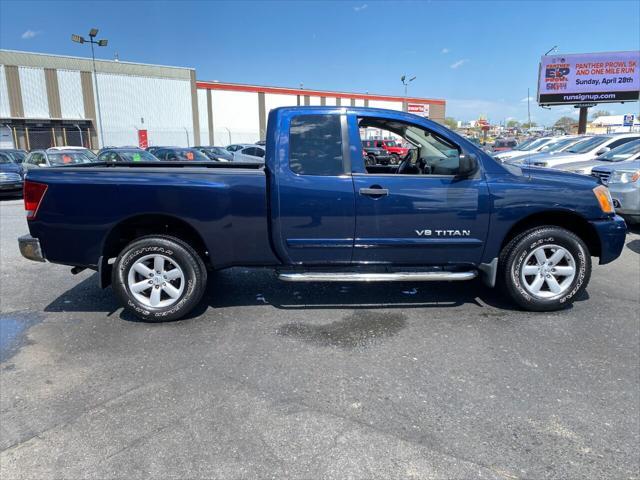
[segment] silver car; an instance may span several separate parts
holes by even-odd
[[[566,136],[560,137],[555,141],[546,144],[536,153],[530,153],[510,159],[505,162],[516,165],[535,165],[538,160],[564,152],[576,145],[589,139],[592,136],[579,136]]]
[[[640,138],[640,133],[628,133],[626,134],[598,135],[577,143],[562,152],[553,155],[535,156],[525,160],[521,165],[540,167],[555,168],[559,165],[589,161],[619,146]]]
[[[250,145],[239,149],[233,152],[233,161],[236,162],[264,163],[264,159],[266,151],[263,147],[255,145]]]
[[[571,163],[558,165],[555,168],[576,173],[590,175],[592,168],[600,165],[604,166],[613,162],[625,162],[640,159],[640,139],[638,139],[619,146],[595,158],[595,159],[582,162]]]
[[[524,142],[513,148],[513,149],[495,154],[492,156],[502,162],[503,162],[525,155],[539,152],[544,146],[554,141],[554,137],[543,137]]]
[[[627,222],[636,224],[640,222],[640,160],[634,160],[611,165],[594,167],[591,174],[599,179],[608,187],[613,200],[616,213],[624,217]]]

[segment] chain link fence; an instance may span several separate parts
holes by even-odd
[[[195,138],[193,130],[189,128],[175,129],[159,129],[153,128],[141,129],[135,128],[119,130],[104,130],[102,134],[105,142],[100,141],[101,132],[91,126],[69,125],[44,126],[12,125],[5,124],[0,126],[2,130],[2,148],[21,148],[28,151],[53,147],[70,146],[81,146],[97,151],[100,147],[143,146],[170,146],[183,147],[199,145],[204,146],[214,145],[223,147],[232,144],[243,143],[252,144],[259,140],[261,136],[259,131],[221,128],[213,130],[213,142],[208,131],[200,131],[200,139]]]

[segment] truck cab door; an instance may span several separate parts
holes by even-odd
[[[344,109],[285,109],[271,110],[268,124],[267,141],[274,141],[274,148],[267,147],[266,167],[270,188],[271,225],[274,250],[285,264],[347,264],[351,262],[355,224],[355,196],[351,172],[346,115]]]
[[[427,144],[423,147],[418,147],[396,167],[381,171],[375,167],[368,167],[355,160],[353,165],[353,176],[356,200],[356,226],[353,263],[384,263],[402,265],[436,265],[475,264],[481,261],[488,230],[490,211],[490,199],[487,184],[480,164],[473,172],[462,172],[461,166],[468,166],[472,155],[445,137],[447,131],[427,120],[404,124],[391,114],[390,118],[368,119],[354,115],[349,115],[349,131],[352,143],[359,142],[361,127],[369,122],[380,127],[386,125],[395,133],[410,125],[412,129],[409,133]]]

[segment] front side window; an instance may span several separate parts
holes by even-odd
[[[99,153],[98,160],[101,162],[110,162],[117,161],[117,158],[115,153],[111,151],[107,151],[100,154]]]
[[[33,152],[28,160],[28,163],[31,164],[37,165],[38,164],[45,163],[45,160],[43,154],[38,152]]]
[[[403,142],[409,143],[411,147],[407,155],[401,158],[400,164],[393,164],[388,162],[365,165],[367,173],[376,174],[444,175],[457,175],[460,170],[460,161],[461,151],[458,146],[431,131],[416,125],[395,121],[389,121],[377,118],[365,118],[359,118],[359,127],[361,135],[366,134],[368,129],[383,130],[385,135],[400,137]]]
[[[292,118],[289,135],[289,164],[292,171],[301,175],[314,175],[335,176],[344,173],[342,148],[341,120],[339,115],[303,115]]]

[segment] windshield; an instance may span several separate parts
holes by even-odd
[[[49,161],[52,165],[60,165],[81,164],[90,163],[95,159],[90,157],[84,152],[78,152],[67,151],[63,152],[47,153]]]
[[[611,150],[605,154],[598,157],[597,159],[598,161],[602,160],[606,161],[615,162],[624,161],[629,159],[636,154],[640,153],[640,140],[634,140],[636,141],[629,142]]]
[[[168,154],[167,159],[170,160],[174,160],[173,155],[174,153],[178,161],[209,161],[209,158],[199,151],[192,149],[174,149]]]
[[[559,151],[572,144],[578,142],[578,139],[574,138],[567,139],[563,139],[544,146],[541,151],[549,153],[551,152],[555,152]]]
[[[524,151],[528,150],[530,145],[536,141],[536,139],[530,139],[521,143],[514,148],[514,150],[520,150]]]
[[[520,146],[516,147],[516,151],[517,150],[529,151],[539,147],[549,142],[551,140],[547,138],[539,138],[534,140],[530,143],[524,147]]]
[[[608,140],[608,137],[592,137],[587,140],[580,142],[565,150],[566,152],[573,153],[578,153],[578,154],[587,152],[598,146]]]
[[[5,151],[1,153],[6,156],[11,160],[16,163],[22,163],[26,157],[26,154],[22,152],[18,151]]]
[[[158,159],[154,156],[148,152],[143,150],[118,150],[117,153],[122,157],[124,161],[132,162],[141,161],[158,161]]]

